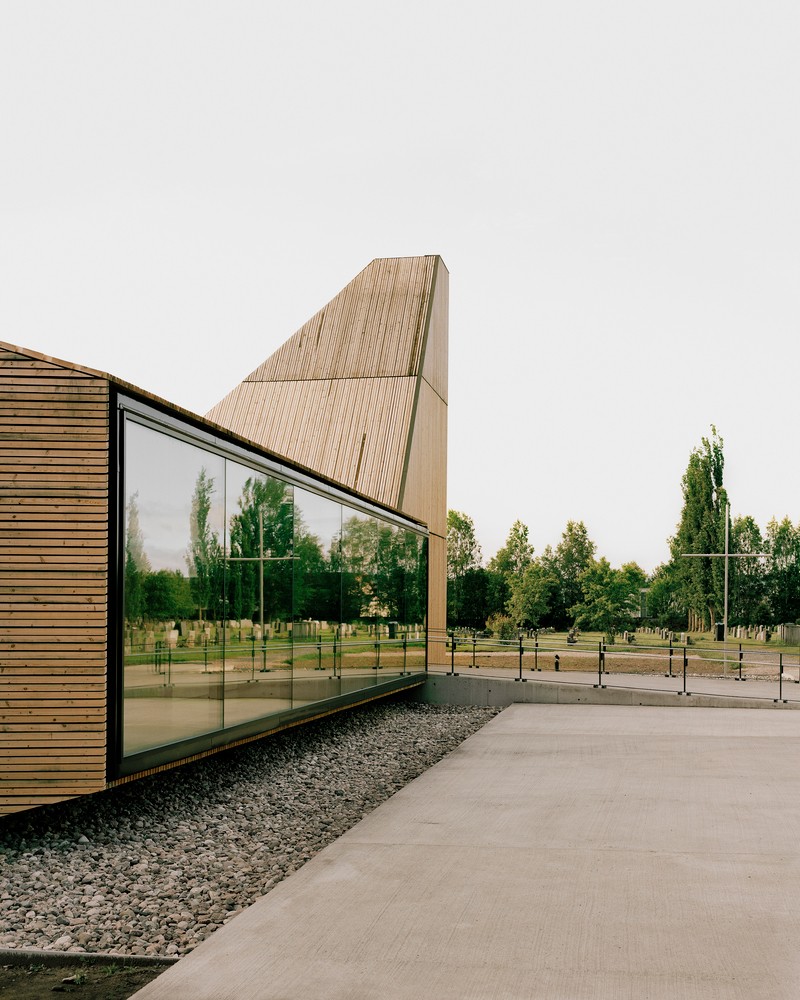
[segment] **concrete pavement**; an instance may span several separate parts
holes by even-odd
[[[444,760],[416,780],[144,989],[136,1000],[316,1000],[523,1000],[712,1000],[781,1000],[800,996],[800,718],[796,713],[697,708],[690,712],[654,707],[520,704],[511,706]]]

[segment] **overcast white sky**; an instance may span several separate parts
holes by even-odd
[[[375,257],[440,253],[450,271],[449,505],[472,515],[487,559],[502,544],[515,518],[527,523],[536,552],[558,541],[567,519],[583,519],[599,551],[615,565],[634,559],[649,571],[665,558],[681,509],[680,481],[692,449],[715,423],[725,442],[726,480],[735,514],[752,514],[763,528],[773,514],[799,520],[800,308],[800,5],[785,2],[595,0],[340,2],[2,0],[0,21],[0,339],[109,372],[203,414]]]

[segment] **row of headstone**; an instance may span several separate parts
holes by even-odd
[[[728,638],[737,640],[750,639],[761,641],[769,641],[775,628],[760,625],[755,627],[735,626],[730,628],[728,632]],[[682,645],[689,641],[689,635],[685,632],[676,633],[666,629],[659,629],[645,626],[635,629],[640,634],[657,635],[663,640],[676,642]],[[792,644],[800,644],[800,625],[781,625],[779,628],[782,641]],[[630,641],[627,637],[632,633],[624,633],[625,641]],[[785,634],[793,638],[783,638]]]

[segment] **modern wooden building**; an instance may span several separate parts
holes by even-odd
[[[205,417],[189,413],[111,376],[8,344],[0,344],[0,410],[2,469],[0,484],[0,815],[85,794],[422,682],[430,660],[443,657],[446,599],[447,272],[439,257],[376,260]]]

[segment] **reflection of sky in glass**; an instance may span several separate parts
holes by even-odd
[[[324,555],[328,558],[333,538],[339,534],[341,527],[341,507],[338,503],[299,488],[295,488],[295,516],[297,525],[302,524],[306,531],[317,539]]]
[[[214,483],[211,511],[209,517],[211,528],[222,540],[223,508],[224,461],[221,457],[128,420],[126,424],[126,503],[134,493],[138,493],[137,503],[144,548],[153,571],[166,569],[188,574],[186,556],[190,543],[190,520],[193,494],[198,476],[203,467]]]

